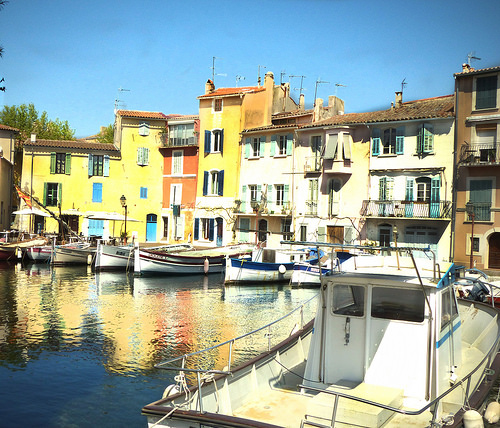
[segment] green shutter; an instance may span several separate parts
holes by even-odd
[[[65,165],[65,173],[66,175],[70,175],[71,169],[71,154],[69,153],[66,154]]]
[[[88,156],[88,176],[93,176],[93,156],[94,155],[90,154]]]
[[[260,137],[260,147],[259,149],[260,153],[260,157],[264,157],[265,153],[265,147],[266,137]]]
[[[372,130],[372,156],[378,156],[380,153],[380,129],[376,128]]]
[[[246,212],[246,195],[247,187],[248,186],[244,185],[242,187],[242,193],[241,206],[241,210],[242,212]]]
[[[318,227],[317,232],[318,230],[318,242],[326,242],[326,228],[324,227]]]
[[[396,154],[404,154],[404,142],[405,128],[404,126],[402,127],[398,127],[396,130]]]
[[[274,157],[276,148],[277,140],[277,135],[272,135],[271,138],[270,157]]]
[[[250,156],[250,150],[251,140],[248,136],[245,140],[245,154],[244,156],[247,160]]]
[[[62,205],[62,183],[58,183],[58,197],[57,202]]]
[[[48,187],[48,183],[45,182],[44,184],[43,201],[44,206],[48,205],[47,204],[47,195]]]
[[[50,174],[55,174],[56,168],[56,153],[54,152],[52,152],[50,156]]]
[[[287,156],[292,155],[293,145],[293,134],[287,134],[286,138],[287,138],[286,154]]]
[[[267,204],[268,210],[272,210],[273,209],[272,205],[273,201],[273,185],[271,184],[270,183],[267,187]]]
[[[413,197],[414,181],[412,178],[407,178],[406,181],[406,193],[405,197],[406,201],[413,201]]]
[[[284,185],[284,194],[283,198],[285,203],[288,203],[289,199],[289,185]]]

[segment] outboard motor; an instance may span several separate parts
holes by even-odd
[[[485,284],[478,280],[477,279],[474,283],[474,284],[467,297],[468,300],[472,300],[480,302],[485,302],[486,300],[486,296],[490,294],[490,290],[488,288]]]

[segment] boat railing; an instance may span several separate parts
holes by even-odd
[[[304,309],[315,300],[317,299],[319,294],[315,294],[314,296],[304,302],[299,306],[283,316],[261,327],[239,336],[202,350],[182,355],[157,364],[153,367],[161,369],[171,370],[189,373],[198,373],[198,377],[201,373],[214,374],[218,374],[231,375],[231,362],[235,348],[235,344],[250,336],[256,335],[258,333],[267,330],[264,337],[267,337],[267,350],[269,351],[272,347],[273,328],[284,321],[288,319],[293,315],[298,313],[300,319],[299,329],[303,327],[306,323],[304,319]],[[208,353],[224,346],[228,346],[228,362],[226,367],[222,370],[204,369],[190,368],[186,367],[188,359]],[[181,362],[180,366],[172,364]],[[202,383],[198,382],[199,386]]]
[[[407,410],[394,407],[383,404],[335,390],[331,390],[308,386],[302,384],[298,386],[299,390],[303,392],[307,390],[317,393],[323,393],[331,395],[334,397],[332,416],[329,427],[335,428],[337,410],[339,398],[344,398],[387,410],[392,412],[410,416],[416,416],[421,414],[428,409],[437,409],[442,400],[456,389],[465,384],[465,388],[463,408],[468,406],[469,395],[471,388],[472,376],[482,368],[483,372],[479,382],[486,376],[492,375],[495,373],[489,368],[497,353],[498,346],[500,342],[500,335],[499,333],[494,344],[480,362],[474,369],[461,379],[456,381],[450,388],[418,410]],[[318,427],[324,427],[324,425],[302,419],[301,428],[308,425]],[[433,418],[429,425],[435,427],[437,412],[431,410]]]

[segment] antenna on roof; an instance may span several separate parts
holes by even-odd
[[[404,89],[405,86],[407,85],[406,78],[404,78],[401,83],[401,93],[403,93]]]
[[[300,76],[301,80],[299,96],[302,95],[303,89],[304,91],[303,84],[303,79],[307,77],[303,75],[289,75],[289,78],[299,78]],[[294,88],[294,90],[297,90],[299,88]]]
[[[467,56],[467,61],[468,65],[471,65],[471,60],[481,60],[481,58],[475,56],[475,51],[471,51]]]
[[[236,75],[236,87],[238,87],[238,82],[241,80],[245,80],[245,77],[240,75]]]
[[[344,85],[339,83],[335,83],[336,88],[335,89],[335,96],[337,96],[338,87],[347,87],[347,85]]]
[[[120,87],[118,90],[117,96],[115,100],[114,112],[116,115],[119,105],[119,103],[122,101],[118,98],[120,97],[120,92],[129,91],[131,90],[125,89]]]
[[[280,74],[280,85],[284,84],[283,83],[283,79],[286,74],[286,71],[284,70],[282,70]]]
[[[215,76],[227,76],[227,74],[220,74],[215,73],[215,60],[217,59],[221,59],[221,58],[213,56],[213,61],[211,69],[212,69],[212,81],[215,85]]]
[[[266,67],[261,65],[258,65],[258,86],[262,85],[261,84],[261,76],[260,78],[261,67],[265,69],[266,69]]]
[[[315,89],[314,102],[314,106],[316,105],[317,89],[319,84],[326,84],[331,83],[326,81],[321,81],[319,77],[318,80],[316,82]]]

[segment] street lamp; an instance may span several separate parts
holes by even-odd
[[[471,230],[470,251],[470,259],[469,266],[471,270],[473,267],[473,260],[474,238],[474,219],[475,221],[474,203],[470,201],[468,203],[467,201],[465,208],[466,208],[466,212],[471,220]]]
[[[123,194],[120,198],[120,201],[121,205],[124,209],[125,222],[124,223],[124,243],[127,244],[127,201],[125,196]]]

